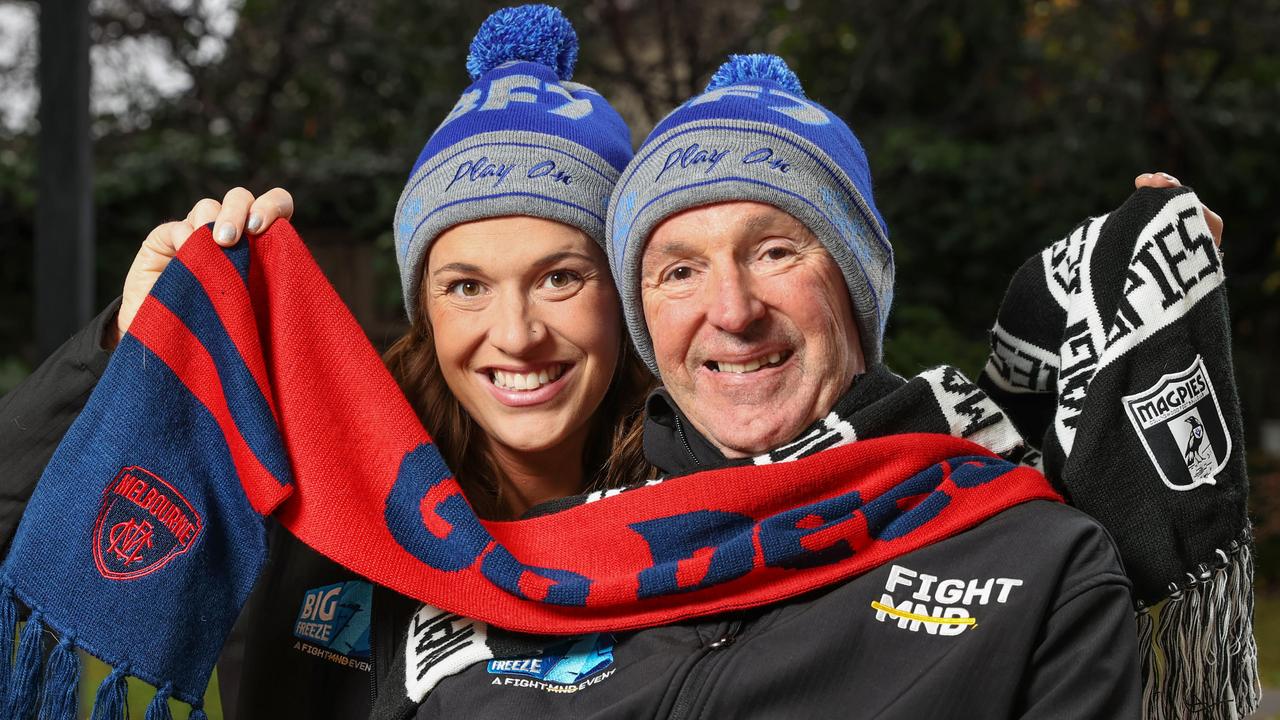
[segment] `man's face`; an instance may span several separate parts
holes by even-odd
[[[865,366],[849,297],[840,269],[816,237],[792,215],[770,205],[754,202],[728,202],[691,209],[672,216],[656,227],[643,252],[641,285],[643,309],[665,387],[696,428],[731,458],[763,453],[793,439],[809,424],[826,414]]]

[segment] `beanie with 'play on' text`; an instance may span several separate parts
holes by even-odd
[[[523,215],[545,218],[578,228],[603,245],[607,204],[616,179],[632,155],[629,129],[621,117],[596,90],[570,81],[578,52],[578,36],[560,10],[546,5],[527,5],[495,11],[482,25],[471,45],[466,67],[473,81],[428,141],[415,162],[396,208],[394,236],[405,306],[411,321],[415,316],[418,287],[431,244],[443,231],[461,223],[500,216]]]
[[[885,222],[875,206],[867,157],[856,136],[840,118],[806,97],[797,78],[781,58],[770,55],[733,55],[712,78],[704,93],[690,99],[662,120],[643,143],[619,179],[609,208],[607,250],[630,332],[641,358],[657,373],[652,343],[643,314],[640,295],[640,270],[644,247],[655,228],[665,219],[684,210],[720,202],[747,200],[770,204],[796,217],[820,240],[842,271],[852,303],[866,362],[881,361],[884,329],[893,295],[894,259]]]

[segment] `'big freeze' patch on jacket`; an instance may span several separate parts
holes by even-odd
[[[303,642],[295,644],[295,648],[319,657],[365,670],[369,670],[371,616],[372,586],[366,581],[354,580],[309,589],[304,593],[298,615],[293,626],[293,635]]]

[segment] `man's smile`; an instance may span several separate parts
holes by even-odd
[[[791,357],[791,351],[775,351],[738,361],[724,360],[709,360],[703,365],[714,372],[743,374],[752,373],[762,368],[778,367]]]

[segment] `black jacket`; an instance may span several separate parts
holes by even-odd
[[[546,653],[528,660],[480,663],[441,681],[418,707],[402,699],[404,659],[380,687],[379,710],[402,718],[809,718],[1137,718],[1140,714],[1138,659],[1129,585],[1112,540],[1097,522],[1073,508],[1046,501],[1033,501],[1014,507],[965,532],[902,557],[850,581],[768,607],[634,632],[607,634],[578,646],[592,649],[591,661],[565,683],[540,678],[564,651],[565,639],[545,638]],[[716,467],[728,461],[689,424],[661,390],[649,398],[645,444],[647,458],[673,476]],[[858,389],[870,401],[893,388],[895,381],[882,372]],[[943,624],[914,617],[975,618],[976,624]],[[575,503],[568,499],[556,502],[556,510]]]

